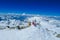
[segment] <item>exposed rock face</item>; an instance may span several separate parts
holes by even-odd
[[[59,38],[60,38],[60,34],[57,34],[56,37]]]

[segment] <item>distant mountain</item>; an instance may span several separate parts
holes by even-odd
[[[34,14],[5,14],[5,15],[0,15],[0,24],[4,23],[6,25],[7,24],[8,25],[8,24],[11,24],[12,25],[15,24],[16,21],[16,24],[20,24],[18,23],[19,20],[21,23],[25,21],[36,21],[36,22],[43,22],[44,21],[44,22],[49,22],[50,24],[55,24],[56,25],[56,22],[60,26],[59,24],[59,21],[60,21],[60,17],[57,16],[42,16],[42,15],[34,15]],[[3,21],[2,23],[1,21]],[[7,23],[6,22],[7,22]],[[6,24],[5,23],[6,23]]]

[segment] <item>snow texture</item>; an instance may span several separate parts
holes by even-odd
[[[60,37],[57,37],[58,34],[60,34],[60,30],[59,32],[60,28],[60,20],[58,20],[60,17],[55,16],[51,17],[53,16],[45,16],[37,15],[33,15],[22,13],[24,14],[15,14],[17,15],[13,14],[12,15],[10,14],[4,15],[0,15],[0,40],[60,40]],[[28,27],[20,30],[16,29],[11,29],[7,28],[7,26],[14,27],[24,25],[26,27],[28,24],[28,22],[31,22],[31,26]],[[33,25],[32,22],[35,22],[36,24],[36,26]],[[3,30],[2,31],[2,29],[3,29]]]

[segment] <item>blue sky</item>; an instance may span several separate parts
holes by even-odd
[[[23,13],[23,12],[31,14],[35,14],[48,15],[53,15],[60,16],[60,1],[58,0],[0,0],[0,13]]]

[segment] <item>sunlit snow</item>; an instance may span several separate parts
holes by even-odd
[[[16,14],[13,15],[9,14],[5,15],[1,15],[0,18],[0,40],[60,40],[60,20],[58,20],[58,16],[57,15],[55,19],[55,16],[51,17],[53,16],[46,16],[36,15],[28,14],[22,13],[24,14],[18,14],[14,15]],[[19,27],[20,27],[20,29],[16,28]],[[35,24],[33,24],[34,21]],[[60,17],[59,16],[59,18],[60,18]],[[31,23],[31,24],[30,25],[30,23]],[[22,28],[21,29],[21,27],[22,27]]]

